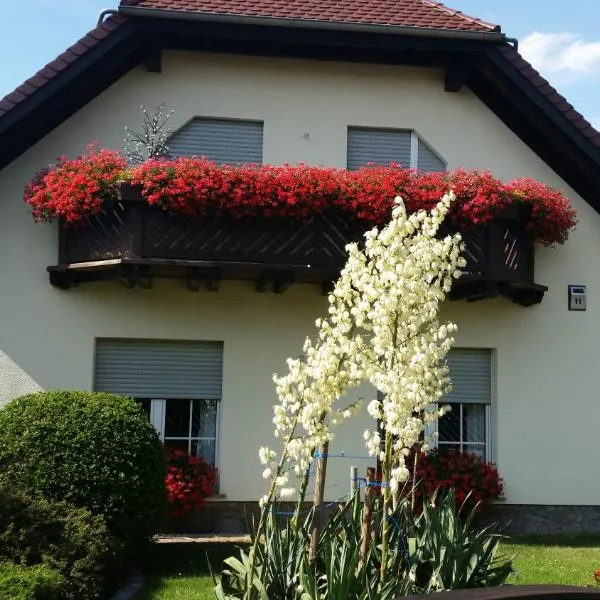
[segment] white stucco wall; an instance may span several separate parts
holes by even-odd
[[[596,475],[600,374],[598,365],[600,269],[595,265],[600,252],[600,216],[570,190],[565,183],[466,89],[456,94],[444,93],[441,71],[408,68],[169,53],[165,54],[162,74],[151,74],[140,68],[131,72],[0,173],[0,400],[38,387],[92,389],[94,338],[101,337],[220,340],[224,341],[224,372],[220,453],[222,491],[232,500],[256,498],[264,491],[256,458],[258,445],[271,441],[272,372],[284,369],[285,357],[299,353],[302,342],[326,304],[317,287],[296,284],[283,295],[257,294],[249,283],[224,282],[220,293],[189,293],[182,282],[156,281],[153,290],[125,290],[116,283],[88,284],[65,292],[51,287],[44,267],[57,262],[57,226],[34,224],[21,200],[22,188],[34,172],[60,154],[77,155],[92,139],[112,148],[121,146],[124,126],[138,126],[141,103],[151,107],[164,102],[175,109],[175,128],[195,116],[264,119],[264,163],[317,163],[344,167],[347,125],[382,126],[414,129],[446,159],[449,167],[488,168],[501,178],[528,176],[566,190],[579,212],[579,227],[565,247],[537,251],[536,281],[551,288],[541,305],[525,309],[501,299],[476,303],[453,303],[445,306],[445,315],[459,323],[457,346],[494,348],[495,376],[493,439],[494,457],[505,479],[508,503],[596,504],[600,496],[600,481]],[[568,283],[588,284],[588,312],[568,313],[566,299]],[[335,448],[363,455],[360,437],[365,417],[340,434]],[[331,464],[329,484],[345,481],[349,460]],[[347,491],[344,483],[329,493],[332,498]]]

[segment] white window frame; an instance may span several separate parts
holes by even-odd
[[[464,403],[453,402],[453,404],[459,404],[461,412],[459,416],[459,441],[440,442],[437,435],[430,435],[434,432],[439,432],[439,418],[432,423],[428,424],[425,431],[426,441],[430,447],[439,449],[440,446],[460,444],[460,452],[466,451],[466,446],[471,445],[485,445],[484,459],[488,462],[492,462],[491,441],[491,424],[492,412],[490,404],[471,403],[463,402]],[[484,406],[485,410],[485,443],[477,442],[469,442],[463,439],[463,425],[462,412],[464,406],[476,406]]]
[[[201,399],[189,399],[190,411],[190,416],[189,435],[184,437],[165,436],[166,418],[166,405],[168,399],[155,398],[150,398],[150,420],[159,435],[160,441],[164,444],[165,440],[182,441],[188,441],[188,453],[191,453],[191,445],[193,441],[214,441],[215,448],[214,457],[215,455],[214,467],[218,468],[219,464],[219,443],[220,421],[221,404],[220,400],[215,400],[216,404],[216,412],[215,437],[204,437],[192,436],[192,424],[193,400],[204,401]]]
[[[419,142],[419,137],[415,131],[411,130],[411,139],[410,162],[410,169],[418,169]]]

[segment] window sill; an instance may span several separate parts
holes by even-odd
[[[224,500],[228,499],[227,498],[226,494],[222,493],[218,493],[205,499],[205,502],[218,502]]]

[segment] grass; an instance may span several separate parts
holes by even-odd
[[[209,564],[218,572],[222,565],[222,560],[235,552],[236,548],[230,544],[186,543],[165,543],[154,545],[145,572],[146,585],[142,593],[137,596],[135,600],[214,600],[213,587]]]
[[[525,585],[530,584],[557,584],[579,586],[594,586],[593,572],[600,567],[600,536],[563,536],[526,536],[516,537],[508,543],[503,543],[502,550],[509,554],[517,554],[514,565],[518,575],[510,578],[509,583]]]
[[[514,564],[518,574],[510,578],[508,583],[515,585],[540,584],[558,584],[578,586],[594,586],[593,571],[600,568],[600,536],[520,536],[502,544],[501,552],[511,555],[517,555]],[[212,583],[207,558],[215,570],[219,570],[223,559],[235,552],[235,548],[230,544],[173,543],[169,544],[156,544],[146,571],[147,588],[135,600],[213,600]]]

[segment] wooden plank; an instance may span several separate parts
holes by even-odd
[[[66,270],[87,270],[108,268],[122,264],[122,259],[109,259],[105,260],[93,261],[86,262],[72,263],[64,266]]]
[[[509,585],[497,587],[463,589],[439,592],[435,595],[437,600],[525,600],[531,598],[538,600],[600,600],[600,589],[596,588],[580,587],[557,585]],[[402,600],[409,598],[415,600],[431,600],[431,594],[420,594],[422,595],[404,596]]]
[[[148,72],[158,74],[162,73],[162,49],[159,47],[154,47],[148,51],[146,56],[143,62],[145,67]]]
[[[467,61],[465,57],[454,58],[447,66],[445,74],[444,88],[446,92],[451,92],[455,93],[460,91],[467,83],[472,72],[472,66]]]

